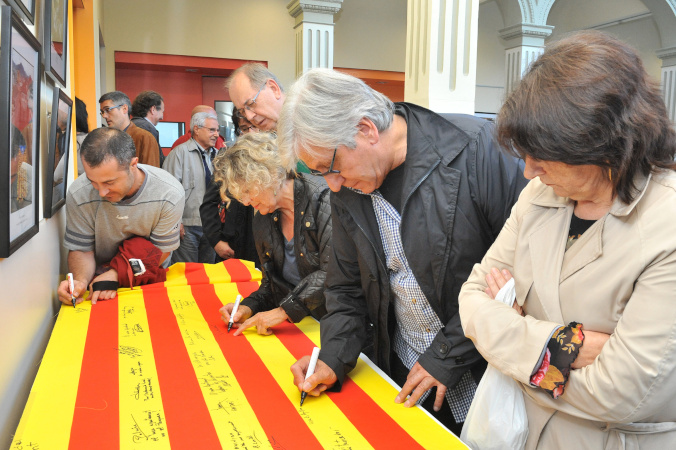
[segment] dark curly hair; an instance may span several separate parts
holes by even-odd
[[[574,32],[547,46],[545,52],[536,60],[515,90],[507,98],[497,117],[498,140],[505,149],[522,158],[529,157],[539,160],[562,162],[571,165],[593,165],[603,168],[602,173],[611,180],[615,194],[625,203],[630,203],[638,192],[635,183],[637,174],[645,176],[658,168],[675,170],[674,157],[676,153],[676,134],[669,119],[659,86],[647,73],[637,52],[629,45],[610,35],[596,31]]]
[[[133,102],[131,110],[132,117],[144,118],[153,106],[159,109],[163,101],[163,97],[155,91],[147,90],[148,91],[143,91],[137,95]]]

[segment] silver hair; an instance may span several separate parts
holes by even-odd
[[[278,146],[283,164],[286,168],[294,166],[301,152],[314,157],[323,156],[310,147],[332,150],[337,146],[355,147],[359,121],[366,118],[373,122],[379,132],[386,130],[392,125],[395,104],[385,96],[369,87],[360,79],[333,70],[317,68],[306,72],[291,87],[283,105],[277,126]]]
[[[277,78],[267,67],[260,63],[247,63],[234,70],[225,83],[225,88],[229,91],[233,78],[240,73],[244,73],[250,82],[251,86],[256,89],[260,88],[270,79],[274,80],[279,87],[281,92],[284,92],[284,88]]]
[[[207,119],[213,119],[218,121],[218,117],[210,112],[198,112],[191,117],[190,126],[191,131],[195,126],[200,127],[205,127],[205,123]]]
[[[113,91],[105,94],[100,97],[99,104],[109,100],[117,106],[120,105],[127,105],[128,109],[127,112],[131,114],[132,104],[128,96],[124,93],[120,91]]]

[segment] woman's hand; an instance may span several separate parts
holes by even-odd
[[[606,333],[583,330],[584,336],[584,340],[577,357],[570,367],[573,369],[580,369],[593,363],[602,350],[610,335]]]
[[[505,269],[501,271],[496,268],[492,268],[485,278],[488,286],[485,290],[485,293],[494,300],[499,291],[512,277],[511,273]],[[524,315],[522,307],[515,301],[512,306],[520,315]]]
[[[255,326],[257,329],[258,334],[265,335],[269,335],[273,333],[269,328],[279,324],[289,318],[282,307],[278,307],[272,310],[258,313],[240,325],[234,334],[237,335],[243,332],[247,328]]]

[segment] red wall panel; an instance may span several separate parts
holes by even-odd
[[[165,104],[164,120],[171,121],[185,122],[188,129],[192,109],[197,105],[202,104],[202,74],[175,71],[169,72],[162,72],[146,70],[126,69],[116,69],[116,89],[126,93],[132,101],[142,90],[154,90],[163,96]]]

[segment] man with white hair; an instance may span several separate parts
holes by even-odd
[[[321,321],[321,350],[314,374],[305,380],[309,357],[304,357],[292,366],[295,385],[314,396],[329,388],[339,390],[347,373],[354,368],[361,350],[403,387],[394,400],[408,407],[419,402],[458,436],[485,364],[470,340],[464,336],[458,313],[458,296],[461,286],[498,234],[525,183],[517,159],[501,154],[494,144],[491,123],[471,116],[453,115],[448,120],[420,106],[393,102],[354,77],[325,69],[313,69],[304,74],[288,92],[277,128],[279,148],[286,165],[293,166],[297,157],[304,161],[313,173],[324,176],[332,192],[333,253],[327,271],[325,296],[328,313]]]
[[[190,139],[174,148],[166,158],[163,167],[181,182],[185,191],[185,206],[182,219],[181,230],[181,245],[172,255],[172,262],[186,262],[215,263],[215,252],[203,232],[199,210],[207,187],[210,183],[213,171],[212,161],[217,151],[215,147],[219,134],[219,127],[217,116],[210,112],[199,112],[192,115],[190,124],[191,134]]]
[[[284,90],[277,77],[262,64],[258,63],[247,63],[235,70],[226,82],[226,87],[238,113],[261,131],[271,131],[276,128],[278,119],[285,97]]]

